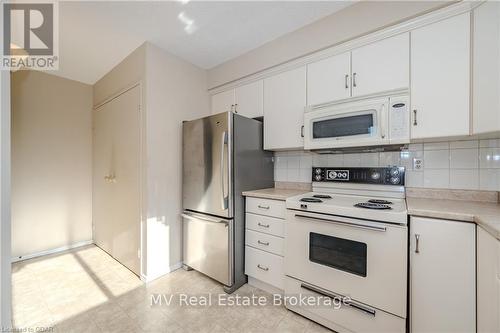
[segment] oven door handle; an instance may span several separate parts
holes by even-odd
[[[376,310],[364,305],[357,302],[351,300],[347,300],[344,296],[330,292],[326,292],[316,287],[301,283],[301,288],[318,294],[332,299],[337,299],[341,301],[343,305],[347,306],[360,311],[364,313],[368,314],[374,317],[376,316]]]
[[[295,214],[295,217],[314,220],[325,221],[331,223],[333,223],[352,227],[371,230],[376,231],[382,232],[386,232],[388,228],[379,226],[375,226],[364,224],[353,223],[344,221],[340,221],[323,218],[308,216],[307,215]]]

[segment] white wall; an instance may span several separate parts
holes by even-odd
[[[0,328],[11,328],[11,243],[10,190],[10,125],[11,127],[10,118],[10,73],[6,71],[0,71],[0,170]],[[0,36],[2,32],[0,27]]]
[[[94,85],[94,104],[98,104],[114,94],[139,81],[142,83],[142,107],[143,111],[142,128],[143,171],[142,208],[142,242],[141,246],[142,258],[142,275],[148,280],[154,279],[180,266],[182,258],[181,247],[182,231],[179,217],[182,207],[181,197],[182,173],[181,137],[182,121],[204,116],[209,114],[209,96],[207,90],[206,71],[192,65],[149,43],[145,43],[137,49]]]
[[[213,88],[286,62],[314,52],[346,41],[388,26],[441,7],[445,5],[446,1],[363,1],[355,4],[315,22],[263,45],[236,58],[228,61],[209,70],[208,75],[208,87]]]
[[[12,94],[12,256],[18,257],[76,244],[92,239],[91,205],[92,157],[92,126],[91,121],[92,99],[92,86],[36,71],[18,71],[12,74],[11,86]]]
[[[182,259],[182,232],[180,215],[182,207],[182,120],[189,120],[208,115],[210,111],[209,106],[209,98],[206,87],[206,71],[178,58],[151,44],[147,44],[146,61],[146,92],[147,108],[146,121],[148,166],[147,167],[147,194],[148,198],[147,219],[147,274],[149,280],[167,273],[171,268],[179,267]]]
[[[303,151],[283,152],[275,152],[275,181],[311,183],[311,167],[372,167],[394,165],[404,166],[406,170],[406,187],[440,188],[474,190],[487,190],[500,191],[500,138],[491,140],[476,140],[441,142],[418,144],[410,144],[408,151],[398,152],[341,154],[329,154],[321,155]],[[423,159],[423,168],[417,170],[413,168],[413,158]]]

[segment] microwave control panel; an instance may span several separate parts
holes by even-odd
[[[405,142],[409,142],[410,136],[410,120],[409,103],[408,96],[400,96],[396,97],[391,97],[389,103],[389,118],[390,138],[392,141]]]
[[[404,185],[405,173],[405,167],[392,166],[394,167],[366,168],[340,168],[318,167],[312,167],[312,182],[333,182],[356,183],[368,184],[391,185],[397,185],[399,186]]]

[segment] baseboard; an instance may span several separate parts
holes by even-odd
[[[141,280],[146,283],[148,283],[159,278],[163,277],[163,276],[172,272],[182,267],[182,262],[179,262],[172,265],[165,271],[160,273],[153,276],[149,276],[142,274],[141,275]]]
[[[250,276],[248,276],[248,285],[252,286],[267,292],[274,295],[275,294],[283,295],[284,291],[283,290],[271,285],[267,283],[257,279]]]
[[[22,261],[39,257],[58,253],[72,249],[88,245],[93,244],[93,240],[88,240],[65,246],[52,249],[31,254],[15,257],[11,260],[12,263]]]

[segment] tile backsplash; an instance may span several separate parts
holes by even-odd
[[[492,139],[488,140],[474,140],[410,144],[407,150],[399,152],[363,153],[343,154],[319,154],[303,151],[275,152],[275,181],[311,183],[311,166],[330,167],[370,167],[394,165],[404,166],[406,170],[406,186],[413,187],[440,188],[500,191],[500,139]],[[414,169],[413,164],[414,159],[422,159],[422,165],[420,169]]]

